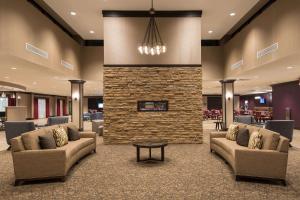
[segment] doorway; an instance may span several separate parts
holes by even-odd
[[[46,99],[38,99],[38,118],[41,119],[46,118]]]

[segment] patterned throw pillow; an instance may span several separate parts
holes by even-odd
[[[252,133],[249,140],[248,148],[251,149],[261,149],[263,144],[262,136],[263,138],[262,134],[256,131]]]
[[[236,140],[236,136],[237,136],[239,130],[239,126],[237,125],[231,124],[228,129],[227,133],[226,134],[226,139],[234,141]]]
[[[53,129],[53,136],[55,140],[57,148],[58,147],[60,147],[65,145],[68,144],[68,136],[64,128],[63,127],[59,127],[55,129]]]

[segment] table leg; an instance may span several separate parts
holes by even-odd
[[[164,161],[164,146],[162,146],[161,149],[161,161]]]
[[[137,162],[141,161],[140,160],[140,148],[138,147],[136,148],[137,152]]]
[[[152,154],[151,149],[152,148],[149,148],[149,159],[153,158],[152,157],[151,152]]]

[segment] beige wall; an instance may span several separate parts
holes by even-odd
[[[103,73],[104,53],[104,48],[103,46],[97,47],[82,47],[81,50],[81,67],[82,65],[81,71],[81,75],[82,79],[89,81],[90,80],[103,80]]]
[[[1,30],[0,54],[3,56],[10,55],[20,59],[23,59],[31,63],[67,74],[70,76],[80,77],[80,46],[72,39],[67,35],[56,25],[25,0],[0,0],[1,16],[0,24]],[[41,57],[26,51],[25,46],[27,42],[49,53],[49,58],[45,59]],[[61,59],[62,59],[74,65],[74,70],[67,69],[61,65]]]
[[[92,92],[93,93],[88,93],[88,91],[84,91],[84,95],[88,96],[93,95],[103,95],[103,74],[104,52],[104,48],[105,47],[102,46],[98,47],[82,47],[81,50],[81,77],[82,79],[87,81],[84,86],[86,88],[88,87],[90,92]]]
[[[300,5],[298,0],[279,0],[274,3],[263,13],[254,20],[225,45],[225,76],[227,77],[236,76],[244,73],[251,69],[262,67],[266,64],[277,61],[281,59],[289,57],[299,53],[300,39],[299,35],[300,33],[300,25],[299,21],[300,17]],[[265,48],[277,42],[279,43],[279,49],[276,51],[259,59],[256,56],[257,51]],[[243,58],[244,63],[240,69],[232,70],[231,65],[235,63]],[[288,61],[284,62],[288,65]]]
[[[202,61],[203,79],[204,83],[206,80],[222,80],[224,77],[224,56],[223,47],[221,46],[202,46]]]
[[[197,17],[169,18],[157,18],[157,23],[162,37],[168,48],[167,53],[155,57],[143,55],[140,55],[137,48],[143,40],[149,18],[137,18],[129,17],[131,18],[121,17],[104,17],[104,37],[105,43],[104,50],[104,63],[107,64],[201,64],[201,18]]]

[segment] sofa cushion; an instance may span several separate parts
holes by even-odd
[[[237,125],[231,124],[228,129],[226,136],[226,139],[234,141],[236,140],[236,136],[238,132],[239,128],[239,126]]]
[[[264,129],[263,128],[259,130],[259,134],[260,132],[262,136],[263,144],[262,149],[269,150],[276,150],[279,142],[280,136],[280,134],[266,129]]]
[[[68,128],[68,137],[69,141],[75,141],[80,139],[80,135],[78,130],[73,128],[68,127],[67,130]]]
[[[46,135],[40,136],[39,137],[39,142],[41,149],[56,149],[56,145],[53,135],[47,134]]]
[[[95,143],[94,139],[92,138],[81,138],[81,139],[74,141],[70,141],[67,145],[60,147],[58,147],[58,149],[62,149],[66,151],[66,155],[67,159],[73,156],[77,152],[83,148],[91,144]]]
[[[236,143],[239,145],[243,146],[248,147],[249,139],[250,135],[249,134],[249,130],[245,128],[240,128],[237,135],[236,139]]]
[[[21,135],[22,141],[26,150],[37,150],[41,149],[39,143],[39,136],[44,136],[42,135],[48,134],[45,130],[45,129],[41,128],[43,129],[39,129],[25,133],[24,133]]]
[[[60,127],[59,127],[55,129],[53,129],[53,136],[55,140],[57,148],[58,147],[60,147],[66,145],[68,142],[68,136],[64,128]]]
[[[211,142],[219,146],[223,149],[228,153],[232,155],[233,156],[235,156],[235,150],[238,149],[247,149],[247,147],[242,146],[238,145],[235,141],[229,140],[225,138],[212,138]]]
[[[256,131],[254,132],[250,135],[250,137],[248,147],[248,148],[253,149],[261,149],[263,144],[262,135],[262,134]]]

